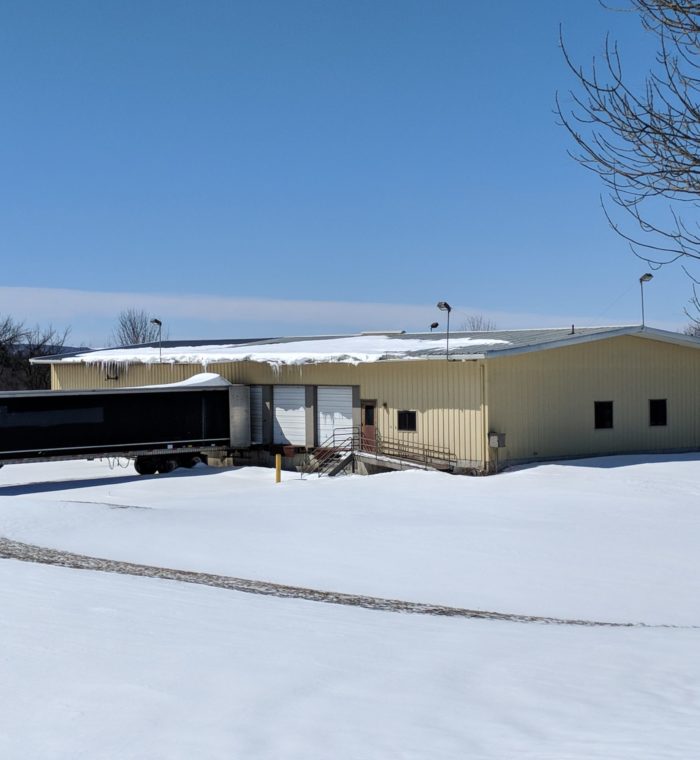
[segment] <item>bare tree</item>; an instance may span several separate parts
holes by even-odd
[[[41,389],[50,388],[50,369],[44,365],[31,365],[29,359],[61,352],[69,332],[68,328],[62,333],[52,327],[44,328],[37,326],[31,329],[26,328],[23,322],[18,321],[9,316],[0,318],[0,388],[7,390]]]
[[[152,317],[144,310],[130,308],[120,312],[117,318],[117,324],[112,335],[112,343],[116,345],[129,345],[153,342],[159,339],[159,326],[152,322]]]
[[[17,321],[10,316],[0,317],[0,388],[10,390],[17,389],[15,378],[21,360],[18,352],[18,348],[25,336],[26,332],[23,323]]]
[[[492,331],[498,329],[496,323],[480,313],[468,315],[464,322],[460,326],[460,331]]]
[[[577,149],[572,155],[584,166],[601,176],[614,205],[602,204],[611,227],[629,242],[635,254],[656,267],[678,261],[700,260],[700,227],[696,221],[700,192],[700,3],[689,0],[625,0],[627,9],[637,13],[643,29],[655,38],[656,56],[651,61],[642,85],[636,86],[637,77],[626,72],[618,45],[607,38],[601,62],[594,58],[589,71],[575,64],[562,42],[566,62],[577,79],[577,93],[572,92],[573,103],[565,108],[557,96],[557,110],[562,123],[574,139]]]
[[[30,390],[47,389],[51,387],[50,376],[50,366],[42,364],[38,365],[32,364],[29,359],[47,356],[61,353],[70,332],[69,327],[61,332],[52,327],[42,328],[38,326],[26,331],[21,352],[24,359],[18,369],[18,379],[19,387]]]
[[[11,316],[0,317],[0,351],[12,346],[20,342],[24,336],[26,331],[23,323],[15,321]]]

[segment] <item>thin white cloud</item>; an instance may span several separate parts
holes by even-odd
[[[214,338],[303,334],[322,334],[368,330],[403,329],[408,331],[427,330],[432,321],[439,320],[444,329],[445,315],[437,311],[434,304],[404,304],[232,297],[191,294],[173,294],[90,291],[54,288],[0,287],[0,314],[9,314],[28,323],[52,324],[58,328],[71,327],[71,341],[94,345],[105,345],[119,311],[128,308],[142,309],[164,321],[171,338]],[[482,314],[502,328],[519,328],[601,324],[601,320],[584,315],[558,315],[485,310],[467,305],[455,305],[450,326],[457,330],[470,314]],[[675,330],[680,326],[655,322],[655,326]],[[607,324],[629,323],[634,320],[608,319]]]
[[[314,301],[256,298],[228,297],[204,295],[81,291],[68,289],[10,287],[0,287],[1,311],[34,319],[69,320],[76,317],[93,316],[114,318],[123,308],[139,308],[160,316],[216,321],[224,319],[276,323],[283,323],[290,319],[319,323],[320,319],[355,322],[359,319],[376,322],[377,314],[404,319],[424,319],[426,314],[435,311],[433,307],[396,304],[372,304],[336,301]],[[367,313],[368,308],[372,309],[372,314]]]

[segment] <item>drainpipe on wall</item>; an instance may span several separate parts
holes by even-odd
[[[488,472],[489,460],[488,433],[488,410],[487,389],[486,366],[485,362],[480,364],[481,394],[481,407],[482,429],[482,453],[483,469],[484,473]]]

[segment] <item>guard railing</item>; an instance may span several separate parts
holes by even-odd
[[[373,458],[380,467],[383,460],[409,467],[418,465],[428,469],[450,470],[455,466],[454,456],[448,448],[429,445],[403,438],[383,436],[378,433],[371,438],[363,435],[360,426],[336,427],[332,434],[318,447],[312,453],[301,469],[301,475],[315,473],[320,476],[333,474],[344,469],[353,462],[354,456],[361,453],[363,462]]]

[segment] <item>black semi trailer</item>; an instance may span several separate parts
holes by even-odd
[[[70,391],[24,391],[0,393],[0,464],[60,459],[93,458],[105,456],[134,458],[138,473],[168,472],[178,466],[191,466],[205,453],[245,448],[250,445],[249,388],[243,385],[211,386],[182,385],[170,387],[157,386],[108,390]]]

